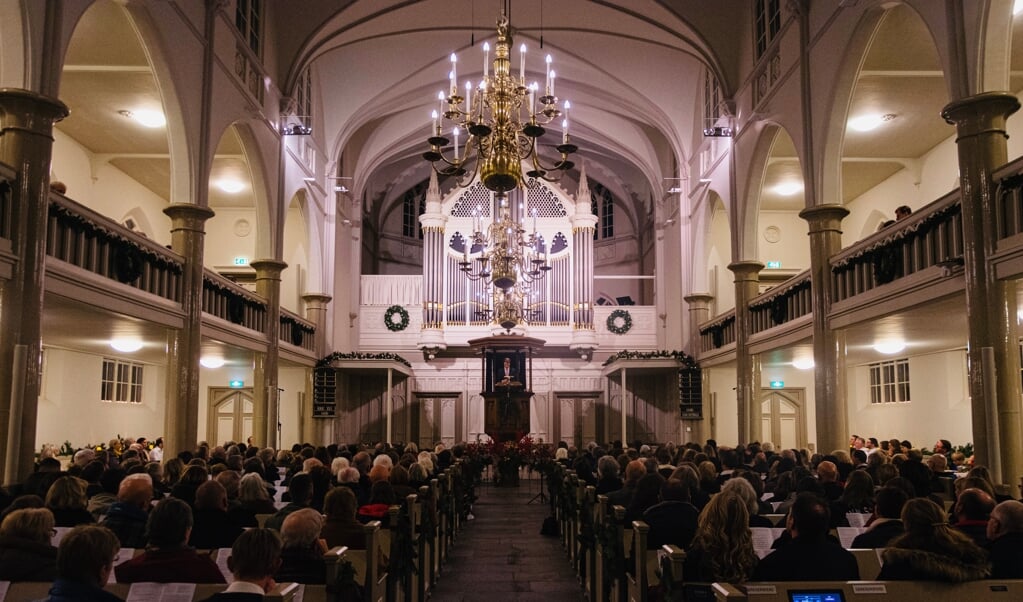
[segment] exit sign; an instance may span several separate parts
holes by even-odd
[[[235,257],[234,260],[234,265],[238,266],[242,266],[247,265],[247,258],[245,257]]]
[[[772,381],[770,381],[770,388],[775,389],[777,389],[784,388],[785,384],[784,381],[776,380]]]
[[[781,267],[781,262],[779,261],[768,261],[765,266],[769,269],[780,269]]]
[[[229,387],[232,388],[243,388],[244,386],[244,381],[242,380],[233,380],[229,381]]]

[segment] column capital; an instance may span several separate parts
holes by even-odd
[[[257,279],[263,279],[268,278],[275,279],[279,279],[282,271],[288,267],[288,264],[282,261],[271,259],[261,259],[250,262],[250,266],[257,271]]]
[[[0,88],[0,118],[5,123],[11,118],[15,119],[21,129],[51,138],[53,123],[67,117],[69,113],[67,106],[59,100],[42,95],[32,91],[16,88]]]
[[[1020,102],[1016,96],[1007,92],[987,92],[952,101],[943,108],[941,115],[948,123],[956,126],[960,138],[982,133],[991,133],[992,129],[1004,131],[1006,118],[1020,109]]]
[[[205,221],[213,217],[215,213],[212,209],[194,204],[190,203],[173,203],[163,209],[163,213],[172,219],[172,230],[186,229],[195,230],[202,232]]]
[[[318,293],[315,292],[303,294],[301,298],[306,305],[306,308],[310,310],[323,309],[332,301],[332,296],[325,293]]]
[[[765,264],[755,260],[744,260],[730,263],[727,268],[735,274],[737,280],[748,279],[755,277],[765,268]]]
[[[807,208],[799,212],[799,216],[810,223],[810,231],[825,229],[837,229],[842,224],[842,220],[849,214],[849,210],[842,205],[825,204],[827,205],[816,205]]]
[[[690,310],[707,309],[710,302],[714,300],[715,297],[709,293],[701,292],[697,292],[683,297],[683,300],[690,306]]]

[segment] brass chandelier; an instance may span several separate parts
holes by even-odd
[[[532,168],[525,175],[531,178],[556,181],[575,164],[568,157],[579,149],[569,141],[569,119],[570,102],[564,101],[564,115],[558,106],[559,99],[554,94],[556,74],[551,68],[551,56],[546,56],[546,83],[543,94],[539,96],[538,83],[527,84],[525,70],[526,45],[520,46],[519,77],[511,75],[510,51],[512,36],[507,17],[503,13],[497,22],[497,38],[492,75],[489,63],[489,43],[484,43],[483,78],[475,89],[470,81],[465,82],[465,97],[459,94],[456,55],[452,53],[448,95],[438,92],[440,111],[433,111],[432,135],[427,139],[431,149],[423,154],[440,176],[457,176],[458,186],[469,187],[478,175],[485,188],[501,195],[526,184],[522,172],[522,161],[528,161]],[[546,132],[545,126],[563,115],[562,142],[555,147],[561,158],[548,166],[541,160],[537,142]],[[442,125],[445,120],[452,123],[453,146],[448,157],[444,153],[450,141],[443,133]],[[462,129],[468,134],[461,146],[459,139]]]

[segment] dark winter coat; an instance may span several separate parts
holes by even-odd
[[[957,556],[938,553],[934,551],[890,547],[882,552],[883,565],[877,580],[918,580],[941,581],[955,583],[984,579],[990,574],[990,566],[987,553],[978,546],[964,546],[957,548]]]

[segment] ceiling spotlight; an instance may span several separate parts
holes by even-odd
[[[850,119],[847,124],[850,129],[861,132],[867,132],[875,129],[881,125],[894,119],[897,115],[889,113],[887,114],[866,114]]]
[[[143,346],[143,342],[137,338],[116,338],[109,342],[110,346],[114,349],[121,352],[130,353],[140,350]]]
[[[150,128],[158,128],[166,125],[166,119],[164,115],[161,111],[146,109],[139,109],[134,111],[126,110],[121,110],[117,112],[123,116],[134,120],[145,127]]]
[[[222,367],[226,362],[222,357],[216,356],[205,356],[200,359],[200,364],[204,367],[211,369],[216,369]]]
[[[887,339],[889,340],[880,341],[874,344],[873,347],[877,352],[888,355],[896,354],[904,350],[906,346],[905,340],[899,339]]]
[[[236,194],[242,191],[246,187],[243,181],[231,178],[219,179],[215,184],[215,186],[222,191],[229,194]]]
[[[811,369],[815,367],[815,363],[813,358],[799,358],[792,362],[792,366],[800,370],[807,370]]]
[[[778,184],[771,189],[777,194],[783,196],[791,196],[803,191],[803,186],[802,182],[794,181],[789,181]]]

